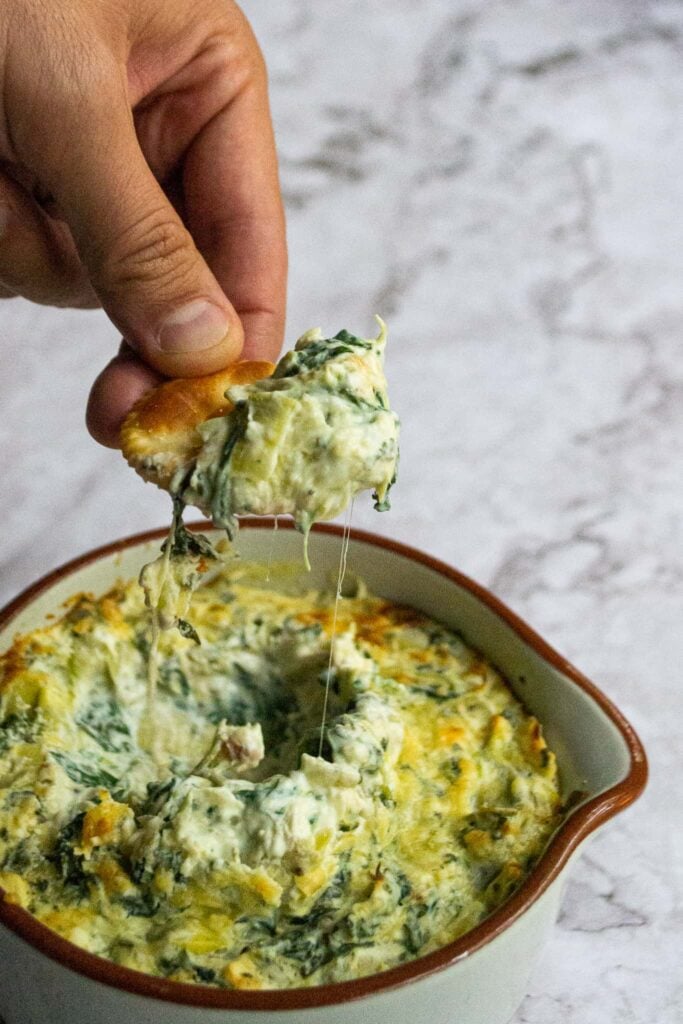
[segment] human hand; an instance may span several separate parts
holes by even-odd
[[[286,273],[285,231],[263,60],[247,20],[231,0],[14,0],[4,8],[0,45],[0,230],[0,297],[23,296],[34,301],[58,306],[103,307],[125,338],[119,354],[95,380],[88,406],[87,424],[96,440],[116,448],[120,422],[134,401],[163,376],[194,376],[216,371],[238,357],[273,359],[280,349],[284,320]]]

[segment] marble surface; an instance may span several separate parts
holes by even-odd
[[[391,513],[381,517],[358,501],[353,521],[426,548],[488,585],[606,691],[633,721],[650,753],[652,780],[644,798],[597,837],[571,874],[561,914],[514,1024],[675,1024],[683,1019],[683,858],[680,790],[683,557],[682,485],[683,381],[681,272],[683,183],[683,5],[645,0],[423,0],[248,2],[244,5],[260,37],[269,65],[291,247],[290,340],[312,325],[369,332],[374,311],[387,318],[391,331],[388,366],[393,399],[404,423],[401,478]],[[169,520],[165,498],[136,479],[116,454],[96,447],[82,427],[88,384],[118,341],[101,313],[57,312],[14,301],[0,306],[4,373],[0,376],[3,524],[0,542],[0,589],[4,600],[50,568],[95,544]]]

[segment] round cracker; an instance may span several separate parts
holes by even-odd
[[[266,361],[240,361],[214,374],[193,378],[174,379],[165,382],[142,397],[128,414],[121,427],[120,438],[122,452],[129,465],[146,480],[168,490],[175,473],[184,466],[189,467],[201,447],[202,439],[196,428],[209,419],[227,414],[234,406],[225,398],[225,391],[232,386],[249,384],[270,376],[275,365]]]

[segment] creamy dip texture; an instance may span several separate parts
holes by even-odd
[[[299,567],[258,567],[232,562],[194,594],[189,635],[170,630],[158,636],[159,658],[155,719],[155,757],[137,740],[145,709],[151,622],[137,583],[121,584],[98,600],[87,594],[74,598],[62,620],[18,639],[2,659],[0,681],[0,885],[8,898],[75,943],[120,964],[172,979],[239,989],[308,986],[371,974],[437,948],[474,927],[516,888],[540,855],[561,815],[555,758],[545,745],[539,724],[517,701],[496,671],[454,632],[416,612],[368,595],[358,580],[339,604],[331,662],[328,711],[321,744],[321,725],[331,647],[334,593],[308,592]]]
[[[271,377],[228,389],[225,395],[234,407],[227,415],[211,418],[197,428],[202,444],[190,467],[182,465],[169,487],[184,504],[197,505],[220,527],[233,531],[236,515],[292,515],[296,525],[306,536],[314,522],[331,519],[343,512],[357,493],[374,489],[376,508],[388,509],[388,492],[397,474],[399,417],[390,409],[383,364],[387,330],[382,322],[377,339],[361,339],[344,330],[326,339],[318,329],[307,332],[279,362]]]

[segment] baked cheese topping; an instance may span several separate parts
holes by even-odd
[[[260,567],[233,563],[195,592],[191,628],[202,644],[175,630],[160,633],[155,725],[159,759],[139,743],[139,725],[145,712],[150,623],[138,583],[120,584],[99,600],[85,594],[73,598],[62,620],[16,640],[0,664],[0,882],[5,898],[22,905],[52,929],[92,952],[134,969],[183,981],[240,989],[308,986],[372,974],[440,947],[480,922],[517,887],[543,850],[561,815],[555,758],[545,745],[539,724],[516,700],[495,669],[454,632],[419,613],[372,596],[356,581],[356,595],[339,600],[326,724],[318,757],[335,594],[308,591],[299,567]]]

